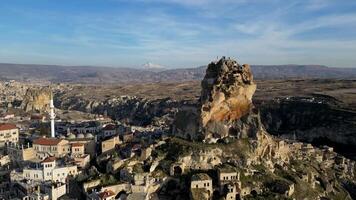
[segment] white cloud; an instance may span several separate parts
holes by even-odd
[[[309,0],[305,2],[306,4],[306,6],[305,6],[307,10],[314,11],[322,9],[327,7],[331,5],[334,2],[331,0]]]

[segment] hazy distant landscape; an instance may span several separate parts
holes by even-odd
[[[69,83],[143,83],[152,82],[178,82],[200,80],[204,77],[206,66],[193,68],[163,69],[161,71],[146,69],[134,68],[90,66],[71,66],[49,65],[21,64],[12,64],[0,63],[0,79],[5,80],[13,80],[29,82],[34,81],[44,81],[56,83],[66,82]],[[253,65],[251,66],[255,79],[279,79],[302,78],[310,79],[311,78],[318,78],[325,79],[329,78],[344,79],[351,79],[356,78],[356,68],[344,68],[330,67],[319,65]]]

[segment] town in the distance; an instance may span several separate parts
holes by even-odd
[[[122,95],[117,97],[97,100],[87,103],[78,103],[79,95],[83,93],[93,99],[107,95],[103,91],[100,95],[92,84],[92,91],[80,85],[70,86],[66,83],[48,84],[32,84],[11,80],[0,82],[0,199],[46,200],[69,199],[110,200],[117,199],[126,200],[169,200],[192,199],[197,200],[224,199],[228,200],[247,199],[296,199],[315,200],[351,199],[355,197],[356,183],[356,165],[352,156],[346,156],[334,150],[333,145],[317,145],[302,141],[302,133],[297,131],[286,135],[271,134],[268,130],[273,128],[265,126],[266,116],[255,106],[254,95],[259,87],[248,64],[243,65],[230,58],[222,57],[210,63],[201,82],[201,91],[196,101],[177,101],[169,99],[148,101],[138,97]],[[272,100],[277,104],[285,107],[291,104],[296,108],[299,104],[306,106],[314,105],[320,112],[331,100],[324,95],[301,98],[291,96]],[[324,124],[325,130],[314,130],[315,134],[333,129]],[[352,129],[345,127],[343,138],[350,137],[346,133]],[[189,92],[189,88],[178,94],[184,98],[184,92]]]

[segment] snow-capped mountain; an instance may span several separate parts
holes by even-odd
[[[162,71],[167,69],[166,67],[161,65],[149,62],[146,63],[141,66],[143,67],[141,68],[152,71]]]

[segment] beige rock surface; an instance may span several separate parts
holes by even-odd
[[[31,88],[27,89],[26,93],[21,104],[21,108],[25,110],[24,111],[28,112],[32,111],[47,112],[49,109],[49,105],[52,93],[50,88],[48,87],[44,87],[40,88]]]
[[[219,137],[223,137],[227,136],[233,123],[249,113],[253,107],[252,101],[252,97],[256,90],[256,85],[253,81],[253,76],[249,65],[240,65],[235,60],[223,58],[218,61],[210,63],[207,69],[206,74],[202,82],[201,105],[201,122],[202,130],[208,138],[215,134]]]

